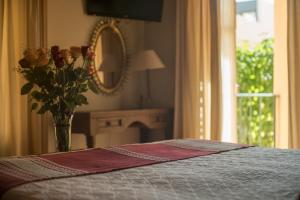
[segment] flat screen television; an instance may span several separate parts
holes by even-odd
[[[91,15],[104,16],[120,18],[125,18],[142,20],[149,21],[156,21],[161,22],[163,4],[163,0],[86,0],[86,8],[87,14]]]

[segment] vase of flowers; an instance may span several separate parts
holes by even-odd
[[[31,110],[37,110],[37,114],[43,114],[48,111],[52,114],[54,125],[57,151],[69,151],[71,147],[71,126],[72,120],[76,107],[89,103],[84,93],[90,89],[95,93],[99,93],[94,82],[93,83],[92,74],[89,72],[88,67],[94,60],[94,53],[90,51],[88,46],[76,47],[72,47],[69,49],[64,49],[60,50],[59,46],[52,46],[50,50],[46,49],[28,49],[24,51],[24,56],[19,62],[20,66],[18,70],[23,76],[27,82],[23,86],[21,89],[21,95],[29,95],[29,99],[31,103]]]

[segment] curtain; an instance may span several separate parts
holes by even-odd
[[[220,38],[221,54],[222,90],[222,96],[223,106],[223,112],[222,137],[222,141],[227,142],[237,142],[237,135],[236,126],[237,122],[236,117],[236,70],[236,54],[235,56],[236,48],[236,34],[235,36],[236,28],[236,21],[235,0],[219,0],[220,8],[220,34]]]
[[[6,155],[18,155],[22,153],[28,153],[28,142],[27,138],[29,137],[27,129],[28,129],[26,112],[27,114],[27,101],[26,97],[20,97],[20,89],[23,82],[17,73],[16,68],[18,65],[18,60],[22,55],[22,51],[26,46],[26,19],[24,18],[26,11],[26,6],[25,1],[11,0],[1,0],[0,7],[0,24],[1,28],[0,37],[0,111],[0,138],[1,136],[0,145],[0,152],[1,156]]]
[[[274,60],[274,91],[277,96],[276,101],[276,118],[275,145],[279,148],[300,148],[300,78],[299,80],[300,72],[300,39],[299,35],[300,31],[300,2],[297,0],[289,0],[285,1],[279,0],[275,0],[275,44],[274,51],[275,49]]]
[[[287,45],[287,1],[277,0],[274,1],[275,13],[275,21],[274,25],[275,27],[274,38],[275,36],[274,45],[274,79],[273,83],[274,89],[274,93],[276,96],[275,102],[276,104],[275,109],[276,113],[275,122],[275,147],[280,148],[288,148],[289,144],[288,140],[289,134],[288,128],[289,126],[289,105],[288,78]]]
[[[288,0],[287,11],[287,41],[288,39],[287,45],[288,45],[287,49],[288,77],[289,107],[288,106],[289,112],[289,125],[288,136],[289,148],[300,148],[300,78],[299,80],[300,74],[300,23],[300,0]]]
[[[26,40],[28,48],[46,48],[47,44],[46,13],[46,0],[26,0],[26,15],[27,25]],[[37,114],[34,110],[34,112],[28,112],[28,129],[31,136],[27,139],[31,142],[29,146],[30,154],[34,154],[47,153],[48,151],[48,126],[49,117],[47,114],[41,115]]]
[[[24,82],[19,74],[17,73],[18,61],[22,56],[22,52],[28,47],[34,47],[35,43],[40,37],[37,37],[38,28],[34,25],[36,21],[43,19],[39,14],[43,11],[39,9],[44,7],[44,1],[34,0],[26,0],[22,1],[16,0],[0,0],[0,84],[0,152],[0,156],[29,154],[34,153],[40,153],[42,144],[41,137],[41,133],[38,129],[40,126],[36,120],[36,116],[32,118],[28,103],[27,96],[20,96],[20,90]]]
[[[177,0],[176,25],[176,59],[175,92],[174,138],[193,138],[220,139],[221,127],[221,97],[219,57],[219,22],[217,0]]]

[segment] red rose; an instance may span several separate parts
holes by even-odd
[[[63,58],[63,54],[60,52],[58,52],[52,55],[54,61],[59,59],[62,58]]]
[[[51,53],[53,56],[59,53],[59,46],[55,45],[57,46],[52,46],[51,49]]]
[[[81,46],[81,53],[84,58],[87,54],[89,49],[89,46]]]
[[[63,67],[65,63],[64,62],[64,58],[62,57],[58,57],[58,58],[54,60],[55,65],[58,69],[59,68]]]
[[[58,52],[54,52],[54,54],[52,56],[56,67],[60,68],[64,66],[65,62],[64,64],[64,58],[62,54],[63,53]]]

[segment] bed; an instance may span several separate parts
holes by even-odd
[[[169,140],[155,143],[124,145],[102,149],[98,148],[66,153],[51,154],[36,156],[5,158],[0,159],[0,194],[2,200],[17,199],[78,199],[82,200],[89,199],[113,199],[117,200],[136,199],[162,199],[166,200],[177,199],[200,199],[207,200],[234,199],[276,199],[280,200],[289,199],[300,199],[300,150],[285,150],[254,147],[242,145],[202,140]]]

